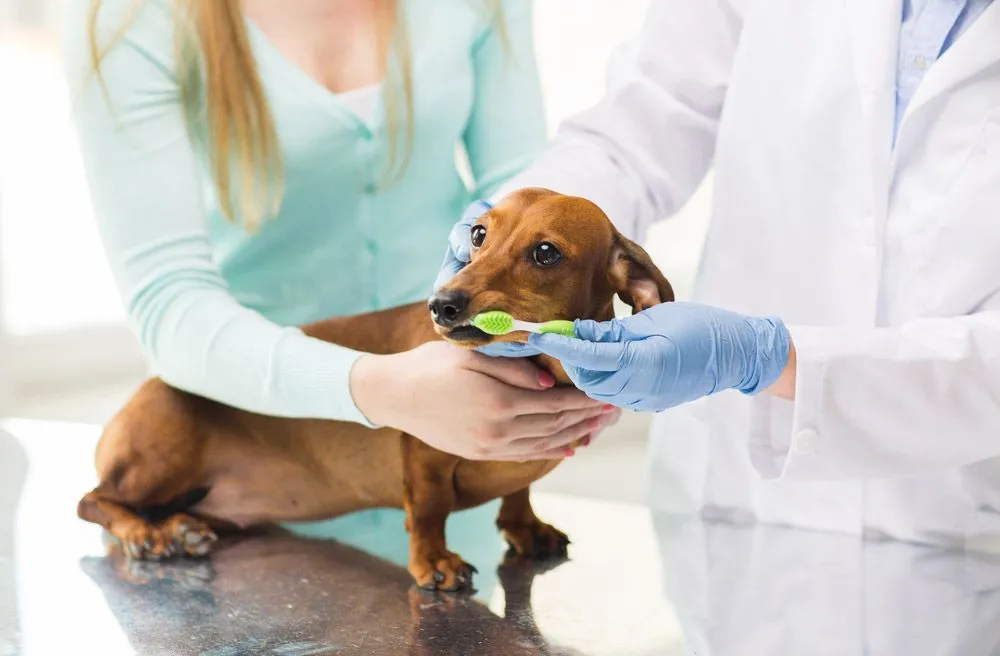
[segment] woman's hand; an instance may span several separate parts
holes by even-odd
[[[734,389],[750,394],[773,387],[773,393],[789,398],[794,394],[794,353],[789,332],[779,319],[746,316],[707,306],[690,303],[664,303],[627,318],[601,323],[590,321],[576,321],[577,340],[551,334],[529,336],[529,342],[544,353],[559,359],[575,385],[594,399],[639,411],[659,411],[727,389]]]
[[[442,342],[433,342],[404,353],[389,355],[366,355],[358,359],[351,372],[351,391],[358,409],[375,425],[394,427],[415,436],[437,449],[473,460],[514,460],[559,459],[571,454],[570,443],[592,435],[618,418],[612,408],[572,388],[554,388],[554,378],[526,359],[492,358]]]

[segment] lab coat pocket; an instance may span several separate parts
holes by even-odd
[[[926,235],[912,235],[910,239],[919,240],[925,250],[915,278],[911,279],[909,288],[922,297],[922,310],[919,314],[941,316],[967,314],[1000,289],[1000,173],[1000,112],[995,112],[985,122],[954,184],[934,213],[933,229]]]

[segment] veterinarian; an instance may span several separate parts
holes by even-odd
[[[525,361],[492,359],[438,342],[400,355],[369,356],[308,337],[294,326],[333,316],[365,312],[427,298],[451,220],[472,198],[490,195],[544,147],[545,125],[533,50],[531,9],[528,0],[448,0],[399,5],[361,0],[270,2],[263,0],[106,0],[72,3],[65,31],[65,57],[85,169],[107,258],[143,350],[158,375],[177,388],[260,414],[390,425],[417,434],[436,447],[461,454],[467,435],[481,430],[505,436],[494,447],[496,458],[512,458],[581,438],[602,406],[576,391],[550,390],[551,378]],[[467,150],[476,188],[470,194],[455,166],[455,143]],[[512,398],[510,413],[487,411]],[[553,428],[552,411],[566,419]]]
[[[631,237],[641,239],[650,224],[677,212],[713,166],[715,174],[713,217],[692,303],[665,304],[608,324],[578,323],[578,339],[533,336],[531,346],[561,359],[578,386],[594,398],[642,411],[676,410],[655,417],[652,442],[653,504],[661,510],[979,548],[1000,549],[1000,26],[1000,3],[983,0],[847,0],[835,3],[721,0],[654,0],[641,34],[612,67],[609,92],[596,106],[564,122],[555,141],[533,166],[498,191],[536,185],[592,199]],[[456,267],[454,248],[445,273]]]

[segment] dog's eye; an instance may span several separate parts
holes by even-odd
[[[563,257],[560,252],[552,243],[544,242],[536,246],[533,252],[533,258],[536,263],[541,266],[551,266],[557,263]]]
[[[481,225],[474,225],[471,230],[471,242],[473,247],[478,248],[484,243],[486,236],[486,228]]]

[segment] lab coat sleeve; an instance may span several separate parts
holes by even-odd
[[[1000,438],[996,429],[1000,418],[1000,309],[954,318],[923,318],[896,327],[860,330],[831,327],[790,327],[797,354],[796,398],[792,406],[790,429],[775,424],[771,439],[777,467],[764,476],[792,479],[831,479],[908,476],[951,469],[1000,456]],[[791,402],[760,399],[761,403],[787,404]]]
[[[501,187],[496,199],[518,188],[536,186],[590,199],[603,209],[624,234],[641,241],[649,224],[678,212],[697,189],[712,163],[717,130],[742,23],[742,7],[731,0],[653,0],[640,34],[617,52],[609,69],[607,94],[595,106],[563,122],[552,145],[523,173]]]
[[[107,0],[98,19],[98,34],[103,43],[118,33],[130,14],[134,18],[123,37],[110,51],[102,66],[106,96],[92,73],[86,15],[89,2],[69,3],[63,31],[64,58],[85,172],[103,245],[132,326],[156,374],[175,387],[249,411],[278,416],[336,419],[369,424],[351,400],[348,375],[358,353],[308,337],[295,327],[281,327],[239,304],[230,292],[212,256],[198,163],[186,129],[172,57],[172,24],[167,3],[141,3],[135,15],[129,0]]]
[[[488,198],[508,179],[525,169],[542,150],[547,142],[544,108],[536,63],[531,2],[527,0],[505,0],[500,6],[502,10],[498,18],[484,21],[483,31],[473,45],[474,93],[472,108],[463,137],[476,187],[474,198]]]

